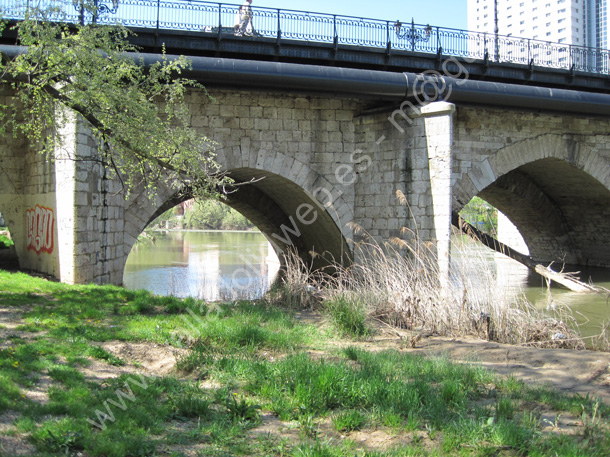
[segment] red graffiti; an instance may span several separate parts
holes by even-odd
[[[38,254],[45,252],[49,253],[53,252],[54,246],[54,213],[53,209],[37,205],[26,211],[26,238],[28,250],[33,250]]]

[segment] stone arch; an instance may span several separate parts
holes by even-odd
[[[224,170],[230,173],[236,170],[253,169],[255,174],[267,173],[284,177],[305,191],[309,198],[326,208],[327,213],[347,237],[351,239],[351,232],[346,225],[354,219],[353,208],[346,202],[342,191],[338,190],[327,178],[314,170],[306,163],[282,153],[261,150],[248,153],[242,153],[241,149],[236,148],[229,151],[225,150],[219,151],[217,158],[218,162],[222,165]]]
[[[541,262],[558,261],[573,265],[610,267],[610,162],[605,150],[599,150],[583,136],[571,134],[545,134],[503,147],[486,159],[474,165],[455,186],[454,209],[458,210],[473,197],[478,195],[503,212],[519,229],[528,246],[533,260]]]
[[[349,263],[352,257],[351,246],[348,242],[352,235],[347,223],[353,219],[353,212],[339,191],[323,176],[304,163],[279,153],[258,153],[253,160],[237,151],[233,155],[220,150],[216,159],[236,183],[254,182],[238,188],[227,196],[224,202],[241,213],[255,224],[273,245],[279,258],[283,261],[282,253],[293,247],[306,263],[316,269],[328,267],[334,262]],[[189,193],[161,186],[152,201],[143,193],[137,193],[129,202],[125,211],[124,262],[139,234],[157,217],[168,209],[190,198]]]

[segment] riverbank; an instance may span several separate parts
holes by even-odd
[[[152,232],[166,232],[170,233],[175,232],[183,232],[206,233],[226,233],[224,232],[231,233],[262,233],[258,229],[254,228],[245,230],[235,230],[231,229],[219,230],[197,229],[173,229],[155,228],[150,230]]]
[[[606,456],[610,447],[610,427],[608,420],[609,354],[528,348],[486,343],[480,340],[415,337],[413,333],[370,322],[366,336],[356,338],[327,314],[278,308],[261,301],[218,306],[191,299],[181,300],[113,287],[69,286],[21,274],[0,273],[0,455],[175,456],[219,455],[328,456],[578,455]],[[530,383],[529,378],[554,382],[553,389]],[[525,376],[524,381],[506,374]]]

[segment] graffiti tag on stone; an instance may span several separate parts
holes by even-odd
[[[54,241],[53,236],[54,230],[54,213],[53,209],[37,205],[33,208],[26,210],[26,234],[27,249],[32,250],[39,254],[42,252],[52,253],[54,248]]]

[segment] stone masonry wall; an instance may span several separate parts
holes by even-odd
[[[250,176],[265,178],[252,187],[266,203],[258,209],[268,220],[266,235],[273,239],[273,224],[297,216],[299,204],[318,202],[319,219],[313,224],[298,223],[302,239],[316,248],[325,246],[333,232],[352,242],[352,221],[378,240],[400,235],[400,227],[407,226],[423,240],[435,240],[434,199],[430,185],[429,148],[432,144],[425,117],[396,117],[390,122],[391,113],[368,114],[369,103],[365,101],[273,93],[213,90],[211,99],[201,91],[193,91],[187,96],[193,128],[217,143],[217,159],[224,169],[245,180]],[[579,225],[569,217],[561,234],[579,250],[581,258],[599,261],[590,254],[597,250],[609,259],[603,248],[610,245],[610,123],[607,119],[459,106],[451,119],[454,135],[451,150],[453,209],[458,210],[474,196],[491,190],[511,197],[502,201],[518,202],[514,175],[515,169],[551,201],[562,187],[576,190],[578,198],[553,209],[559,214],[571,214],[590,203],[594,209]],[[177,198],[172,186],[161,186],[153,198],[137,191],[125,202],[118,183],[96,162],[97,147],[86,128],[78,122],[68,127],[64,152],[82,160],[47,161],[43,156],[28,150],[24,142],[5,137],[0,142],[0,210],[15,227],[25,228],[24,211],[37,205],[55,210],[57,249],[50,253],[35,253],[20,240],[20,251],[30,266],[56,275],[68,282],[121,283],[125,261],[135,240],[157,212]],[[569,186],[554,185],[550,172],[561,174]],[[398,189],[407,197],[408,206],[403,206],[395,196]],[[255,205],[257,201],[245,199],[246,204]],[[282,215],[269,214],[270,207]]]

